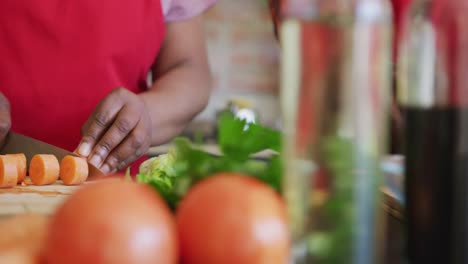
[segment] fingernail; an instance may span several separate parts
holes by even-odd
[[[101,171],[106,174],[110,172],[110,166],[106,164],[105,165],[101,167]]]
[[[101,161],[101,157],[97,155],[93,155],[89,161],[89,163],[96,167],[98,167],[100,165]]]
[[[78,148],[78,154],[85,157],[89,156],[89,155],[91,151],[91,145],[89,143],[85,142],[83,142],[83,144],[82,142]]]

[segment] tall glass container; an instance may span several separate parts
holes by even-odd
[[[284,152],[285,159],[284,196],[287,202],[294,244],[294,263],[379,263],[378,255],[382,240],[379,236],[379,210],[381,175],[379,167],[380,157],[386,152],[391,76],[392,24],[391,5],[385,0],[284,0],[281,4],[281,25],[280,36],[282,49],[281,92],[284,132]]]
[[[406,19],[400,51],[398,82],[399,101],[405,110],[406,122],[405,137],[406,175],[406,214],[408,219],[407,236],[408,251],[410,263],[468,263],[468,1],[464,0],[414,0]]]

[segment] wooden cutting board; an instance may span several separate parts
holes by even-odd
[[[57,181],[54,185],[38,186],[31,185],[23,186],[19,185],[13,188],[0,189],[0,218],[4,218],[23,213],[35,213],[47,215],[52,214],[59,205],[71,194],[82,186],[65,186],[61,181]]]

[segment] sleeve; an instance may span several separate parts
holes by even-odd
[[[184,20],[189,19],[198,15],[205,11],[217,2],[217,0],[170,0],[169,6],[165,15],[165,22],[172,22]]]

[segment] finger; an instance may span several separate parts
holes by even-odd
[[[124,169],[128,168],[131,164],[142,156],[141,152],[142,153],[144,153],[149,149],[149,145],[144,145],[146,146],[142,146],[138,149],[126,159],[117,164],[116,167],[112,168],[110,166],[103,169],[106,170],[110,170],[109,172],[105,172],[106,174],[110,174],[115,173],[118,171],[124,170]]]
[[[99,168],[106,159],[107,159],[108,155],[130,135],[130,138],[132,138],[131,134],[135,134],[132,132],[137,125],[140,117],[139,110],[133,107],[129,106],[124,106],[113,123],[108,130],[96,145],[92,152],[89,160],[91,164]]]
[[[143,155],[149,148],[149,133],[147,133],[147,129],[145,123],[140,121],[130,135],[126,138],[124,142],[115,149],[107,158],[103,164],[101,170],[106,173],[113,172],[117,170],[121,170]]]
[[[7,135],[11,127],[11,126],[10,105],[6,97],[1,93],[0,94],[0,146],[3,146],[5,138]]]
[[[120,166],[115,170],[118,171],[123,170],[127,168],[134,162],[144,155],[146,153],[147,153],[150,146],[149,144],[146,144],[143,146],[134,153],[135,154],[129,157],[124,161],[120,164]]]
[[[78,154],[84,157],[89,157],[90,154],[95,145],[99,140],[108,128],[113,122],[124,104],[124,102],[121,98],[118,92],[113,92],[102,101],[101,101],[88,119],[82,129],[82,139],[77,149]]]

